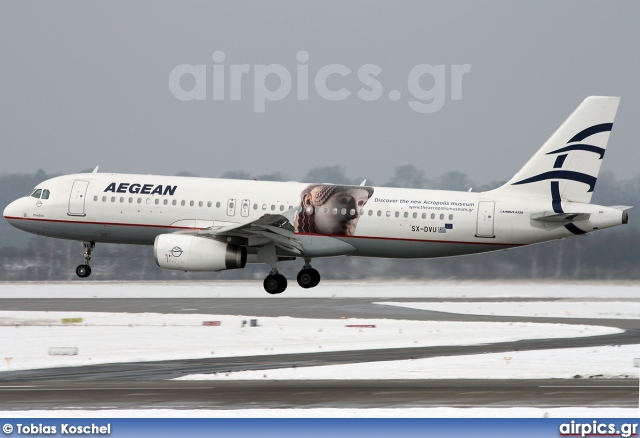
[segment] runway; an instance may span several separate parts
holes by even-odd
[[[182,409],[213,408],[217,409],[319,407],[428,407],[513,406],[546,407],[587,406],[594,407],[638,407],[638,379],[597,380],[580,377],[569,380],[427,380],[305,381],[241,381],[215,382],[169,381],[188,374],[233,372],[243,370],[263,370],[267,377],[270,369],[377,361],[406,360],[441,356],[608,345],[638,344],[640,337],[640,320],[606,320],[567,318],[536,318],[462,315],[372,304],[392,300],[378,299],[287,298],[272,299],[102,299],[96,299],[1,299],[0,306],[6,310],[42,310],[57,311],[191,313],[263,316],[286,316],[306,318],[381,318],[417,320],[538,322],[601,325],[622,328],[625,332],[611,335],[574,338],[543,339],[464,346],[447,346],[213,358],[95,365],[6,372],[0,373],[0,410],[33,409],[165,408]]]
[[[589,407],[620,407],[633,408],[638,406],[638,381],[565,381],[554,380],[508,380],[488,381],[484,380],[320,381],[197,382],[177,381],[142,381],[133,383],[128,381],[92,382],[53,382],[0,386],[0,410],[49,409],[254,409],[277,408],[377,408],[456,407],[461,408],[480,407],[508,407],[519,406],[545,408],[582,406]]]

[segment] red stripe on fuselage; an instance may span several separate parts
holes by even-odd
[[[439,240],[430,240],[386,237],[372,236],[351,236],[340,234],[325,234],[303,233],[295,233],[299,235],[322,237],[331,237],[343,239],[365,239],[382,240],[401,241],[429,243],[470,244],[506,246],[512,247],[515,246],[526,246],[526,244],[487,242],[482,241],[474,242]],[[173,229],[196,230],[201,230],[204,228],[169,226],[171,225],[139,224],[123,223],[75,221],[16,217],[3,217],[7,220],[17,220],[43,222],[48,222],[87,225],[101,225],[138,227],[159,228]]]

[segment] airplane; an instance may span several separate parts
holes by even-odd
[[[90,260],[96,243],[154,245],[155,262],[161,268],[185,271],[218,271],[244,268],[247,263],[266,263],[272,268],[262,284],[269,294],[280,294],[287,288],[287,279],[276,270],[279,262],[302,258],[305,262],[297,276],[297,283],[304,289],[319,285],[320,273],[310,265],[313,258],[340,256],[399,258],[425,258],[446,257],[508,249],[587,233],[628,223],[628,206],[599,206],[590,203],[619,103],[620,97],[591,96],[584,100],[523,167],[505,185],[486,192],[463,192],[366,186],[366,181],[359,185],[316,184],[106,173],[93,172],[60,176],[42,182],[27,196],[14,201],[4,209],[3,216],[10,225],[26,232],[56,238],[77,240],[82,243],[84,261],[75,271],[82,279],[91,275]]]

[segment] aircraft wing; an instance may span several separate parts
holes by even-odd
[[[247,239],[247,246],[262,246],[266,244],[272,243],[278,247],[296,254],[301,254],[303,250],[302,244],[294,232],[293,226],[289,218],[284,215],[278,214],[267,214],[251,222],[218,227],[212,227],[199,231],[197,235],[207,236],[236,237]],[[286,215],[292,217],[294,213]]]

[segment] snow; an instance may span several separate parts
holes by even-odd
[[[532,339],[595,336],[622,332],[618,328],[578,325],[531,323],[490,322],[411,321],[382,319],[306,319],[287,317],[261,317],[194,314],[182,314],[16,311],[0,311],[0,356],[11,359],[0,364],[0,370],[11,370],[121,362],[295,353],[452,345],[469,345]],[[77,356],[50,356],[47,351],[52,347],[76,347],[80,352]],[[203,326],[204,321],[219,321],[220,326]],[[64,324],[63,319],[79,319],[83,322]],[[346,327],[348,325],[374,325],[375,328]],[[258,327],[250,327],[250,319],[257,319]]]
[[[446,345],[471,345],[540,338],[594,336],[621,332],[617,328],[588,325],[550,324],[543,319],[550,317],[576,318],[639,319],[640,285],[632,282],[593,283],[397,282],[326,282],[312,291],[290,288],[282,297],[371,298],[373,302],[382,298],[439,298],[442,302],[428,303],[386,302],[381,304],[460,314],[503,315],[541,318],[537,323],[492,322],[411,321],[382,319],[307,319],[287,317],[269,318],[244,315],[0,311],[0,357],[9,358],[0,363],[0,371],[116,362],[275,354],[305,352]],[[185,376],[184,380],[379,379],[521,379],[590,377],[605,378],[627,378],[630,385],[636,385],[639,369],[633,367],[633,359],[640,357],[640,345],[634,345],[528,351],[354,364]],[[325,409],[174,410],[32,411],[0,411],[2,417],[224,417],[228,418],[299,417],[531,417],[635,417],[638,409],[614,408],[516,408]],[[126,283],[93,282],[89,283],[0,283],[0,298],[94,298],[98,307],[100,298],[253,298],[280,299],[264,294],[258,282]],[[78,356],[49,356],[49,347],[78,347]],[[499,298],[501,302],[447,302],[448,298]],[[64,323],[62,318],[82,318],[82,322]],[[220,326],[203,326],[203,321],[220,321]],[[345,325],[375,325],[375,328],[352,328]],[[257,328],[242,323],[257,318]]]
[[[347,281],[323,281],[320,286],[312,289],[302,289],[290,282],[290,287],[282,295],[272,296],[265,293],[260,281],[142,282],[54,282],[48,283],[38,282],[0,283],[0,298],[156,298],[160,299],[173,298],[260,298],[274,300],[285,298],[483,298],[521,298],[526,297],[538,299],[549,298],[605,298],[610,300],[615,298],[636,299],[640,296],[640,283],[629,281],[593,282],[531,282],[519,281],[509,282],[477,281],[391,281],[387,280]]]
[[[638,408],[593,408],[581,407],[547,408],[516,407],[512,408],[456,408],[442,407],[440,408],[406,408],[336,409],[332,408],[286,409],[200,410],[187,409],[183,410],[160,409],[130,410],[40,410],[0,411],[0,418],[167,418],[544,418],[638,418]]]
[[[472,302],[434,303],[382,302],[377,304],[394,306],[424,310],[462,314],[532,317],[563,318],[615,319],[640,319],[640,302],[622,301],[600,302],[577,301],[557,302],[542,302],[538,301],[534,303],[528,302],[503,302],[499,303],[493,302]]]

